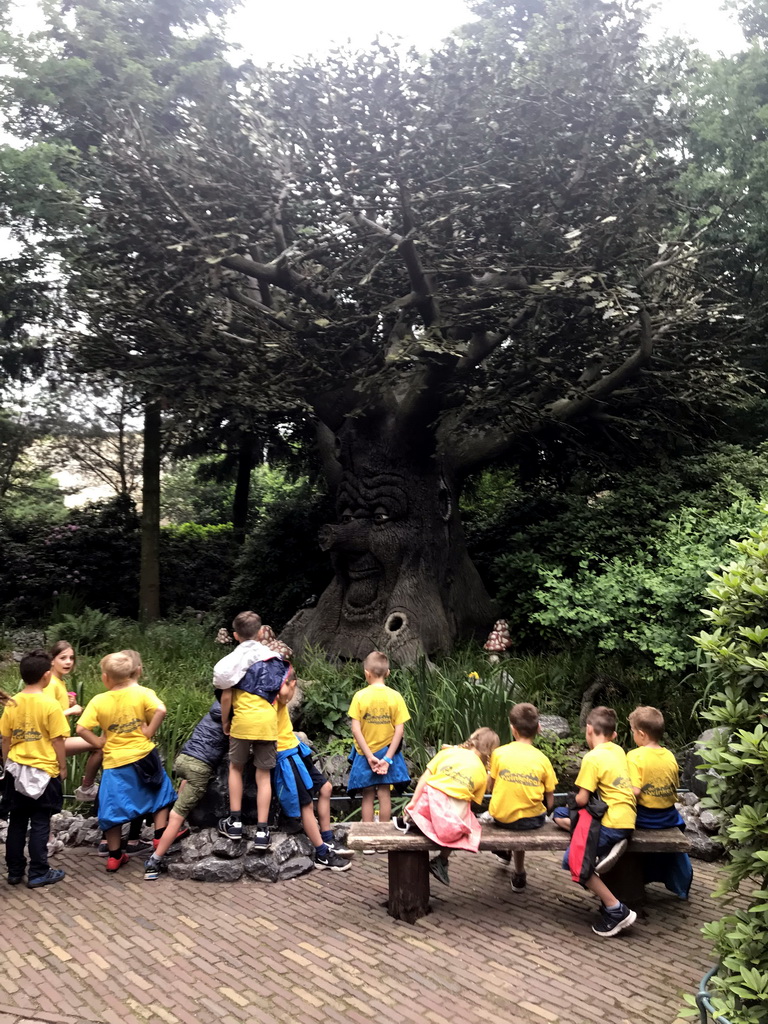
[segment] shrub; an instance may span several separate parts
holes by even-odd
[[[713,940],[722,964],[713,984],[717,990],[712,1002],[716,1013],[727,1017],[734,1024],[763,1024],[768,996],[768,692],[768,519],[764,522],[745,539],[733,543],[739,558],[711,574],[713,581],[707,591],[714,606],[704,613],[714,630],[709,633],[702,631],[694,641],[706,658],[713,683],[720,688],[704,715],[714,728],[714,737],[700,752],[707,767],[707,796],[702,803],[720,816],[720,837],[727,850],[728,866],[718,895],[735,892],[748,885],[752,901],[747,910],[740,910],[705,928],[705,933]]]
[[[166,526],[161,529],[160,560],[161,600],[164,614],[175,614],[189,607],[206,611],[228,591],[239,547],[235,542],[231,524],[201,526],[190,522],[176,526]]]

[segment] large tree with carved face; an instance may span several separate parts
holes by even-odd
[[[91,230],[68,242],[68,254],[97,272],[103,291],[92,307],[125,303],[186,318],[191,310],[228,356],[239,399],[312,431],[323,468],[335,493],[338,521],[323,528],[319,543],[330,552],[336,576],[315,607],[300,613],[286,628],[289,643],[315,643],[348,658],[382,647],[401,661],[447,649],[456,639],[488,626],[495,610],[464,548],[457,499],[466,475],[540,437],[570,436],[587,427],[625,436],[650,429],[682,399],[689,405],[710,385],[718,308],[726,300],[695,273],[701,234],[711,216],[676,188],[682,162],[671,157],[681,129],[664,100],[678,70],[673,57],[655,63],[643,48],[642,19],[632,0],[545,0],[532,6],[480,3],[481,23],[427,57],[405,56],[384,46],[283,70],[234,69],[209,33],[204,65],[197,50],[194,82],[166,54],[142,45],[141,38],[173,3],[88,0],[57,26],[55,66],[27,57],[15,130],[31,139],[74,144],[59,172],[83,197]],[[76,74],[78,118],[40,114],[63,102]],[[185,0],[188,34],[206,4]],[[718,387],[737,375],[718,367]]]

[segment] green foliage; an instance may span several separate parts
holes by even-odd
[[[100,611],[85,607],[80,614],[63,613],[48,632],[47,640],[51,644],[59,640],[64,639],[69,642],[77,653],[88,655],[103,655],[114,649],[118,639],[125,626],[120,621]]]
[[[746,885],[751,899],[749,908],[727,916],[704,930],[715,944],[722,965],[715,979],[714,1011],[725,1016],[734,1024],[759,1024],[764,1020],[768,981],[768,518],[744,539],[732,542],[738,556],[717,573],[710,572],[713,581],[707,590],[713,606],[704,613],[712,632],[703,631],[693,640],[704,656],[714,684],[720,689],[703,715],[714,729],[713,738],[702,748],[701,757],[707,770],[707,794],[703,804],[720,816],[720,838],[728,853],[728,867],[719,892],[726,895]]]
[[[161,601],[166,614],[174,614],[190,607],[208,612],[214,601],[227,592],[238,550],[230,524],[201,526],[192,522],[175,526],[168,526],[161,529],[160,553]]]

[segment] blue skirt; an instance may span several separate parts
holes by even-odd
[[[643,856],[644,883],[662,882],[669,891],[674,893],[682,900],[688,899],[693,877],[693,869],[688,853],[651,853]],[[685,831],[684,819],[673,805],[668,808],[647,808],[640,805],[637,809],[637,829],[659,829],[677,827]]]
[[[353,795],[364,789],[384,785],[392,785],[398,794],[403,792],[410,783],[410,775],[403,756],[399,750],[396,754],[386,774],[378,774],[373,772],[368,764],[367,759],[353,748],[349,758],[351,767],[348,783],[348,794]],[[383,757],[388,749],[388,745],[373,753],[377,757]]]
[[[99,827],[102,831],[154,813],[173,804],[176,798],[176,792],[168,775],[164,771],[159,787],[151,787],[144,783],[137,770],[135,762],[118,768],[103,769],[98,798]]]

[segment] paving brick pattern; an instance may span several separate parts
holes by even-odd
[[[589,929],[595,904],[559,868],[559,854],[544,853],[528,858],[528,889],[521,896],[511,893],[508,872],[491,853],[453,857],[450,889],[433,882],[433,913],[411,927],[386,915],[386,857],[357,855],[347,874],[319,871],[288,882],[213,884],[174,881],[165,876],[153,883],[142,881],[142,865],[136,862],[107,877],[103,860],[81,847],[54,858],[56,866],[67,868],[67,881],[40,891],[5,887],[0,890],[0,1024],[310,1024],[390,1022],[398,1024],[674,1024],[685,991],[694,991],[712,956],[699,927],[723,911],[711,897],[717,866],[697,863],[691,902],[683,905],[661,887],[652,886],[647,916],[617,940],[598,940]]]

